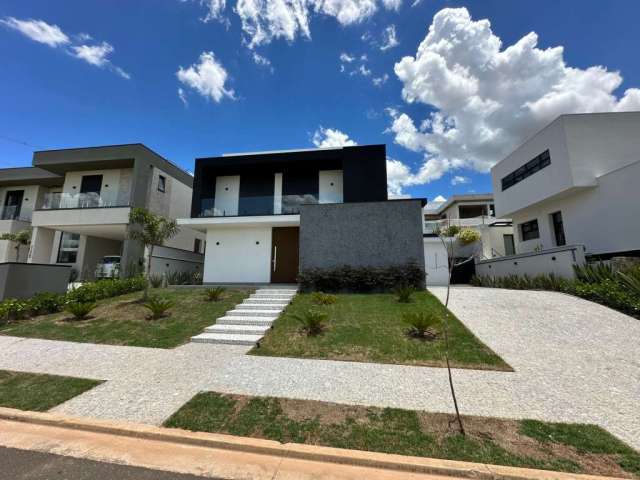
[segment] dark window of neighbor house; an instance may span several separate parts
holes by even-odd
[[[551,162],[549,149],[545,151],[513,172],[502,178],[501,182],[503,191],[522,181],[542,169],[550,165]]]
[[[79,247],[80,235],[78,234],[63,232],[60,238],[60,243],[58,253],[57,263],[75,263],[77,259],[77,255]]]
[[[487,216],[487,210],[486,205],[461,205],[458,207],[459,211],[459,218],[463,219],[472,218],[483,216]]]
[[[533,220],[520,224],[521,235],[522,241],[526,241],[540,238],[539,237],[539,232],[538,223],[537,219]]]
[[[163,192],[165,192],[166,186],[166,177],[161,175],[159,175],[158,182],[158,191]]]
[[[566,240],[564,231],[562,215],[560,211],[551,214],[551,217],[554,234],[556,246],[562,246],[566,245]]]
[[[198,238],[197,237],[194,241],[194,252],[196,253],[200,253],[201,251],[201,240]]]

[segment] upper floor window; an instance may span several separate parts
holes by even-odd
[[[545,151],[513,172],[502,178],[501,182],[503,191],[518,183],[542,169],[548,166],[551,162],[549,149]]]
[[[536,239],[538,239],[540,235],[539,234],[538,221],[536,219],[520,224],[520,230],[522,241],[526,241]]]
[[[159,175],[158,180],[158,191],[163,192],[164,194],[166,187],[166,177],[162,175]]]

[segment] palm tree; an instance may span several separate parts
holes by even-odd
[[[144,292],[143,300],[147,300],[148,298],[150,271],[154,246],[158,245],[162,246],[165,241],[175,236],[180,230],[175,220],[170,219],[154,214],[143,208],[133,208],[130,213],[128,221],[136,227],[129,232],[128,237],[134,240],[140,241],[147,250],[146,271],[147,283]]]
[[[20,247],[23,246],[29,245],[31,241],[31,229],[27,229],[14,233],[5,233],[0,236],[0,240],[6,240],[14,243],[16,252],[16,262],[19,262]]]

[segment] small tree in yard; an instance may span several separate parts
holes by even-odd
[[[16,261],[19,262],[20,247],[29,245],[31,241],[31,229],[26,229],[15,233],[5,233],[0,236],[0,240],[6,240],[14,243],[16,252]]]
[[[143,244],[147,251],[146,268],[146,278],[150,279],[151,258],[152,260],[153,250],[156,245],[162,246],[165,241],[175,236],[179,231],[176,221],[152,213],[142,208],[133,208],[129,216],[129,220],[136,228],[129,232],[129,238],[136,240]],[[143,300],[148,300],[149,284],[147,280],[143,296]]]
[[[448,259],[448,276],[446,297],[444,306],[445,310],[443,318],[443,330],[445,347],[444,351],[449,383],[455,410],[459,431],[464,436],[465,432],[459,409],[453,381],[449,357],[449,326],[448,319],[449,313],[448,306],[450,295],[450,289],[452,276],[454,268],[473,260],[474,255],[456,263],[454,253],[454,245],[457,239],[463,245],[468,245],[480,239],[480,236],[477,231],[470,229],[461,229],[453,224],[437,233],[447,253]]]

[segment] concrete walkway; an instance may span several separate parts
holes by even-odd
[[[465,414],[599,424],[636,448],[640,448],[640,416],[637,409],[640,396],[640,321],[593,303],[558,293],[458,287],[453,289],[450,308],[476,335],[514,368],[515,373],[455,369],[454,374],[461,410]],[[150,349],[74,343],[0,336],[0,369],[48,373],[109,380],[103,384],[54,409],[66,414],[160,424],[194,394],[206,390],[243,394],[279,396],[378,406],[388,406],[446,412],[452,411],[445,370],[438,368],[249,356],[245,355],[247,347],[216,345],[188,344],[173,350]],[[433,288],[434,295],[443,298],[445,289]]]

